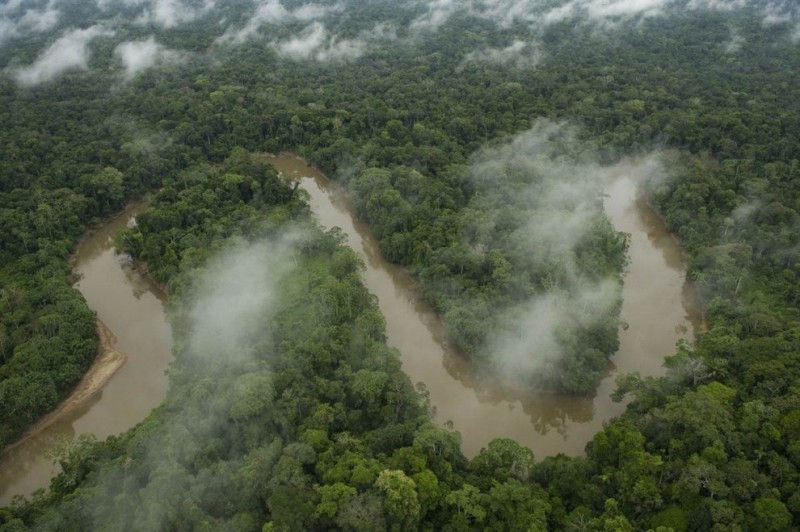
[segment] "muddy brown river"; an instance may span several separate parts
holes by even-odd
[[[36,489],[47,486],[57,470],[47,455],[58,441],[89,432],[101,439],[125,431],[144,419],[165,397],[167,386],[165,371],[171,359],[171,332],[164,313],[163,302],[164,296],[157,286],[141,276],[114,253],[113,236],[130,222],[144,208],[144,204],[136,204],[126,209],[83,241],[76,252],[74,269],[82,278],[75,286],[85,297],[89,305],[117,338],[115,348],[127,356],[126,362],[97,393],[41,431],[0,455],[0,506],[6,505],[14,494],[28,494]]]
[[[622,412],[625,406],[610,399],[617,374],[635,371],[647,376],[661,374],[664,357],[673,354],[677,340],[690,337],[692,328],[684,296],[685,277],[680,250],[655,214],[637,195],[635,164],[620,164],[611,171],[605,190],[605,208],[617,229],[630,234],[630,265],[624,279],[622,318],[630,326],[620,333],[621,348],[614,358],[615,367],[602,382],[594,398],[575,397],[545,392],[516,391],[475,376],[468,360],[449,346],[443,323],[430,307],[416,296],[413,281],[405,270],[382,259],[377,242],[366,225],[356,220],[354,207],[337,185],[299,158],[290,155],[270,156],[268,161],[287,177],[300,180],[301,187],[309,193],[312,210],[324,228],[340,227],[347,236],[349,245],[365,258],[366,268],[363,277],[367,288],[378,297],[380,308],[386,319],[388,343],[400,351],[402,367],[414,383],[423,382],[429,391],[431,403],[436,409],[436,420],[442,424],[450,420],[462,436],[464,453],[470,458],[496,437],[510,437],[531,448],[537,457],[566,453],[572,455],[583,454],[585,445],[606,421]]]
[[[518,392],[475,376],[468,361],[448,345],[446,332],[439,317],[415,295],[414,282],[405,270],[385,261],[370,230],[356,219],[351,201],[329,179],[294,155],[268,156],[268,160],[287,177],[297,179],[310,196],[311,207],[322,227],[341,227],[352,247],[365,259],[364,283],[378,297],[380,308],[386,318],[388,343],[400,351],[403,369],[413,381],[425,383],[439,423],[450,421],[462,435],[464,453],[471,457],[495,437],[510,437],[531,448],[538,458],[559,453],[578,455],[604,422],[621,413],[625,406],[610,400],[617,374],[636,370],[645,375],[661,375],[663,358],[673,353],[676,340],[690,338],[693,332],[680,251],[656,215],[637,195],[635,166],[615,166],[606,186],[605,208],[618,230],[630,233],[630,264],[624,280],[622,318],[630,327],[620,332],[621,349],[614,357],[615,367],[602,382],[594,398],[579,398],[551,393]],[[127,354],[127,363],[89,400],[72,413],[0,456],[0,506],[7,504],[15,493],[27,494],[48,484],[56,469],[45,455],[57,440],[90,431],[101,438],[124,431],[142,420],[165,397],[167,382],[164,373],[170,361],[171,334],[163,310],[163,295],[158,288],[126,265],[113,252],[113,236],[143,208],[141,204],[128,209],[83,242],[77,253],[76,271],[83,276],[77,286],[101,320],[118,336],[117,349]]]

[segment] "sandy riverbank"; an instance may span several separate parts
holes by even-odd
[[[116,372],[125,364],[127,357],[124,353],[116,349],[117,340],[114,334],[102,321],[97,319],[97,327],[99,339],[97,356],[90,367],[72,393],[54,410],[42,418],[31,427],[15,442],[6,447],[2,452],[5,453],[20,445],[30,438],[38,434],[53,424],[69,415],[81,406],[104,387]]]

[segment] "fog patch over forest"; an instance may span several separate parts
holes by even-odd
[[[31,33],[42,33],[52,29],[59,23],[60,12],[55,6],[57,0],[50,0],[43,8],[27,8],[23,10],[19,10],[23,0],[15,0],[0,6],[0,46],[6,40]],[[15,11],[22,11],[17,16],[13,16]]]
[[[187,352],[190,356],[205,359],[238,359],[257,338],[263,338],[265,321],[272,315],[277,300],[276,289],[291,266],[291,246],[300,236],[289,233],[280,240],[253,244],[241,243],[223,252],[210,262],[201,276],[192,296],[193,304],[189,313],[192,333]]]
[[[366,50],[366,43],[359,39],[338,39],[334,36],[330,36],[322,23],[314,22],[308,26],[296,37],[282,41],[273,41],[271,45],[279,55],[296,60],[313,59],[319,61],[354,59],[363,55]]]
[[[146,427],[147,437],[131,444],[136,450],[127,462],[103,469],[100,477],[91,479],[83,497],[74,502],[79,508],[58,508],[50,518],[64,511],[74,511],[88,516],[96,530],[113,529],[121,522],[128,522],[135,530],[160,530],[175,517],[171,514],[180,502],[201,497],[204,491],[234,478],[221,478],[218,467],[187,468],[211,441],[226,438],[230,424],[242,416],[251,415],[254,408],[267,408],[272,390],[272,377],[268,366],[272,351],[269,323],[279,309],[281,284],[294,267],[293,250],[302,236],[296,232],[289,232],[279,238],[253,243],[242,240],[227,245],[199,271],[192,275],[192,285],[180,297],[190,303],[175,305],[172,315],[178,336],[176,340],[177,357],[172,370],[180,379],[192,378],[197,384],[191,393],[169,396],[162,407],[166,413],[159,423]],[[126,487],[129,478],[149,479],[133,493]]]
[[[208,12],[215,7],[215,0],[206,0],[200,6],[188,5],[178,0],[154,0],[151,5],[136,22],[146,24],[150,23],[158,25],[165,28],[172,28],[180,24],[193,21],[200,16]]]
[[[658,155],[652,154],[633,161],[624,160],[612,166],[602,166],[589,144],[581,140],[577,128],[539,118],[532,128],[498,147],[486,148],[474,156],[471,171],[476,191],[470,206],[477,212],[492,213],[488,216],[475,218],[467,227],[467,245],[480,252],[500,246],[513,264],[519,265],[535,278],[538,289],[520,302],[500,312],[496,327],[489,331],[486,346],[491,365],[507,379],[522,382],[537,381],[537,374],[550,376],[565,365],[580,364],[584,353],[573,351],[572,338],[601,334],[603,327],[617,328],[616,316],[621,300],[621,281],[615,271],[605,272],[596,271],[591,257],[582,253],[588,241],[597,237],[601,228],[613,231],[602,209],[603,186],[624,166],[628,175],[655,182],[666,178]],[[600,345],[608,340],[587,341],[591,349],[605,350]]]
[[[602,26],[614,27],[622,22],[650,17],[667,16],[676,10],[711,11],[727,11],[748,8],[747,0],[562,0],[556,2],[541,0],[471,0],[464,2],[457,0],[434,0],[430,2],[409,2],[414,6],[425,9],[424,13],[416,18],[411,25],[414,30],[436,30],[454,15],[460,13],[492,21],[506,28],[522,23],[536,30],[571,19],[583,19],[588,22]],[[794,39],[800,38],[800,7],[796,3],[784,0],[769,0],[757,6],[751,6],[762,13],[764,24],[789,24],[795,26]]]
[[[769,3],[763,7],[763,22],[764,26],[782,25],[787,24],[794,27],[794,29],[791,37],[794,42],[800,41],[800,4],[787,0],[777,1]]]
[[[125,78],[130,79],[137,74],[154,66],[166,64],[174,64],[178,62],[183,58],[181,53],[170,49],[157,42],[152,35],[148,39],[140,41],[127,41],[120,44],[116,47],[114,52],[120,59],[125,70]]]
[[[345,7],[341,2],[333,5],[321,5],[312,3],[304,4],[292,10],[287,9],[280,0],[267,0],[258,3],[244,26],[240,28],[229,27],[217,41],[239,44],[257,35],[262,26],[270,24],[280,24],[290,22],[315,22],[330,14],[342,11]]]
[[[75,29],[66,31],[42,53],[38,57],[30,66],[14,70],[14,77],[21,85],[32,86],[46,82],[67,71],[74,70],[87,70],[90,57],[89,42],[96,37],[114,35],[113,31],[99,25],[95,25],[85,29]]]
[[[463,62],[464,64],[473,63],[510,64],[519,68],[534,68],[541,58],[541,53],[536,45],[521,40],[514,40],[511,44],[505,47],[490,48],[486,48],[474,51],[466,55]]]
[[[56,30],[63,32],[57,41],[41,51],[39,58],[25,68],[18,64],[31,59],[10,59],[19,66],[5,69],[22,85],[33,86],[53,79],[65,71],[88,68],[89,42],[100,27],[121,34],[157,31],[160,42],[167,42],[163,34],[202,19],[218,29],[207,43],[238,45],[260,38],[278,55],[289,60],[326,62],[358,59],[374,49],[384,48],[399,40],[410,43],[450,22],[454,17],[465,16],[493,23],[508,33],[502,40],[464,51],[463,64],[477,63],[507,65],[523,68],[534,67],[545,57],[540,37],[548,27],[568,20],[587,25],[594,30],[610,30],[622,24],[689,11],[749,9],[755,11],[767,27],[784,27],[792,41],[800,40],[800,6],[784,0],[769,0],[756,6],[740,0],[561,0],[554,2],[539,0],[434,0],[430,1],[406,0],[382,9],[379,3],[366,7],[349,0],[292,4],[274,0],[252,2],[237,16],[229,17],[229,6],[214,0],[96,0],[96,15],[76,21],[65,20],[60,5],[63,0],[49,0],[45,2],[15,1],[0,7],[0,43]],[[144,69],[174,63],[175,56],[155,47],[146,34],[130,41],[141,43],[136,51],[133,45],[118,45],[116,51],[125,63],[125,76],[129,78]],[[732,28],[731,41],[724,44],[727,53],[736,53],[744,43]],[[362,25],[358,13],[365,9],[372,12],[371,26]],[[355,23],[357,30],[344,34],[340,30],[342,19]],[[398,25],[398,14],[404,14],[406,20]],[[182,45],[170,43],[179,52]]]

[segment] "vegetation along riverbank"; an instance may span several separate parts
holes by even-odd
[[[574,0],[265,2],[81,2],[23,0],[0,6],[0,445],[7,445],[70,394],[98,353],[95,315],[69,283],[69,253],[86,228],[148,191],[161,190],[124,241],[128,252],[147,262],[151,276],[168,285],[176,355],[166,399],[146,420],[117,438],[73,442],[48,492],[0,510],[0,529],[384,529],[789,530],[800,525],[800,214],[800,79],[799,14],[794,4],[772,0],[660,0],[632,3]],[[631,401],[621,415],[593,437],[582,456],[536,457],[512,439],[495,440],[469,460],[462,453],[458,433],[433,423],[425,389],[415,389],[386,340],[384,318],[360,279],[361,263],[336,232],[316,228],[302,192],[287,185],[255,153],[294,151],[346,187],[386,258],[407,268],[461,350],[486,374],[516,379],[521,386],[592,397],[619,345],[621,290],[629,243],[603,212],[602,179],[615,168],[630,165],[641,190],[685,248],[689,273],[705,310],[707,331],[675,348],[661,377],[621,376],[615,396]]]

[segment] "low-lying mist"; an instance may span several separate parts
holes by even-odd
[[[36,60],[12,60],[6,70],[20,85],[32,86],[51,81],[68,70],[88,70],[90,55],[89,42],[96,36],[137,35],[137,40],[117,44],[115,51],[122,61],[127,79],[152,66],[172,64],[181,58],[204,53],[195,47],[170,49],[155,42],[173,43],[169,32],[182,32],[193,23],[215,28],[208,36],[209,49],[223,50],[257,40],[263,41],[281,57],[296,61],[337,62],[354,60],[397,43],[408,44],[427,37],[452,21],[465,18],[494,24],[504,37],[493,43],[463,50],[462,66],[471,63],[496,64],[522,68],[534,68],[547,57],[542,37],[553,24],[568,22],[589,31],[619,30],[639,24],[644,20],[674,16],[687,10],[724,12],[752,8],[764,26],[777,29],[794,41],[800,40],[800,8],[782,0],[769,0],[753,7],[741,0],[468,0],[404,0],[384,9],[377,4],[366,9],[362,4],[347,0],[295,3],[279,0],[265,0],[233,6],[214,0],[95,0],[93,15],[86,20],[87,27],[79,28],[65,21],[71,20],[68,3],[58,0],[51,0],[38,7],[29,7],[23,2],[12,2],[0,8],[0,47],[6,42],[39,34],[58,33],[48,37]],[[727,54],[736,53],[748,44],[733,25],[731,41],[722,44]]]
[[[469,209],[482,215],[468,217],[464,231],[466,244],[476,253],[499,252],[510,261],[511,268],[504,288],[510,296],[500,299],[501,304],[490,311],[492,326],[487,332],[484,357],[496,373],[509,380],[528,383],[557,381],[568,389],[581,389],[573,380],[580,375],[596,380],[605,368],[606,358],[617,350],[618,315],[621,304],[621,271],[626,261],[626,236],[615,231],[602,209],[603,190],[616,168],[602,165],[590,144],[579,139],[579,130],[567,124],[538,119],[531,129],[498,146],[485,149],[474,155],[470,175],[475,190]],[[656,156],[648,156],[633,166],[652,178],[662,172]]]
[[[225,247],[200,270],[191,275],[193,281],[185,290],[171,296],[176,335],[176,361],[171,369],[171,390],[155,421],[148,419],[137,430],[134,441],[128,443],[127,459],[121,464],[106,464],[97,478],[89,477],[78,497],[47,515],[42,521],[45,529],[57,529],[63,512],[75,512],[99,530],[118,529],[123,524],[133,530],[159,530],[173,520],[180,504],[223,482],[241,483],[241,479],[219,477],[222,465],[217,462],[201,468],[187,466],[204,462],[197,457],[230,436],[232,423],[239,417],[251,415],[255,409],[267,408],[272,389],[270,321],[278,310],[282,282],[294,267],[294,246],[302,237],[290,231],[285,236],[254,243],[240,241]]]
[[[258,340],[263,340],[266,324],[273,313],[277,300],[276,290],[285,274],[291,267],[291,248],[298,237],[293,234],[288,234],[281,239],[252,244],[244,242],[232,246],[211,260],[196,282],[191,295],[192,302],[189,313],[191,328],[186,354],[189,358],[237,360]]]

